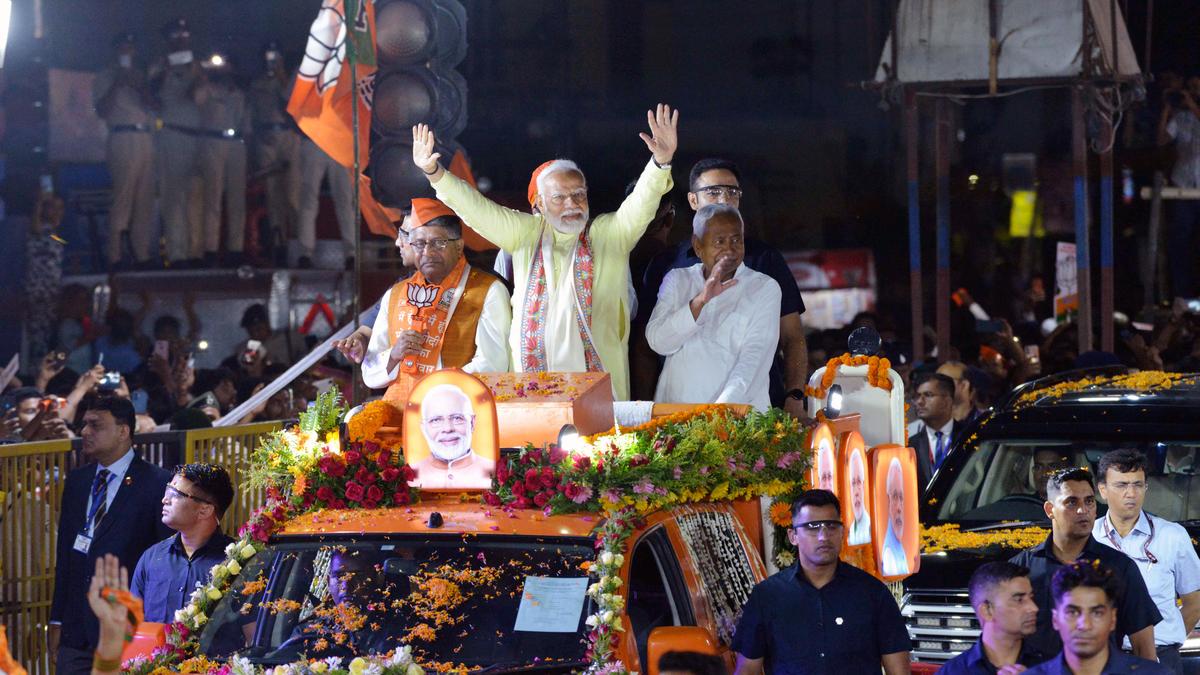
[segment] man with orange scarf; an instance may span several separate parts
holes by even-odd
[[[651,134],[639,134],[652,154],[634,189],[616,212],[590,217],[586,180],[576,163],[561,158],[542,165],[535,176],[537,214],[522,213],[499,206],[441,167],[433,133],[425,124],[413,128],[413,160],[434,187],[438,197],[455,210],[472,229],[512,255],[515,291],[513,305],[517,318],[512,324],[509,338],[514,372],[556,372],[609,371],[616,400],[629,399],[627,344],[630,324],[628,255],[657,213],[660,200],[672,187],[670,164],[677,146],[678,113],[662,103],[646,115]]]
[[[511,323],[511,299],[503,283],[489,272],[470,266],[463,255],[462,222],[450,208],[435,199],[413,199],[412,226],[408,242],[416,258],[416,272],[387,291],[381,301],[381,310],[375,321],[362,369],[363,381],[371,388],[387,387],[386,400],[403,406],[416,382],[425,375],[442,368],[459,368],[469,373],[509,371],[509,354],[505,339]]]

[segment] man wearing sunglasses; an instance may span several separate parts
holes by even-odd
[[[228,473],[222,467],[210,464],[193,463],[178,467],[162,496],[161,520],[177,533],[147,549],[137,564],[130,585],[131,594],[143,599],[146,621],[167,623],[174,620],[175,612],[183,608],[198,584],[209,582],[211,569],[225,559],[224,549],[235,540],[220,531],[220,519],[233,500],[234,492]]]
[[[1147,513],[1142,508],[1147,493],[1146,460],[1143,454],[1131,449],[1119,449],[1105,454],[1099,461],[1099,491],[1109,508],[1105,517],[1096,520],[1092,533],[1095,540],[1123,552],[1135,562],[1163,620],[1154,627],[1155,648],[1160,663],[1178,672],[1183,673],[1179,649],[1189,632],[1200,620],[1200,562],[1186,530],[1178,524]]]
[[[745,605],[731,645],[737,656],[736,675],[820,673],[878,673],[881,667],[886,674],[908,673],[911,642],[895,599],[883,583],[852,565],[838,561],[845,532],[836,495],[826,490],[815,489],[804,492],[792,507],[792,526],[788,531],[788,539],[797,549],[797,563],[769,577],[755,587]]]

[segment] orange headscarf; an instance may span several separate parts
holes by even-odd
[[[538,191],[537,182],[540,175],[543,171],[557,160],[550,160],[539,165],[533,172],[528,186],[528,190],[527,194],[529,203],[531,208],[535,206],[538,198]]]
[[[457,217],[457,214],[444,203],[439,200],[430,198],[414,198],[412,202],[413,228],[422,227],[438,217],[451,216]]]

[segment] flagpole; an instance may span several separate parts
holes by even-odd
[[[362,315],[362,268],[361,211],[359,189],[361,171],[359,130],[360,124],[358,98],[360,94],[357,85],[357,55],[351,36],[353,30],[351,8],[351,2],[365,2],[369,0],[345,0],[343,5],[344,19],[346,26],[346,52],[350,68],[352,99],[353,168],[352,193],[352,205],[354,216],[354,223],[353,316],[358,317]],[[365,399],[365,393],[361,377],[352,377],[351,405],[356,405]]]

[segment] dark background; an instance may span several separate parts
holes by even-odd
[[[737,161],[744,175],[743,208],[752,231],[782,249],[868,247],[875,251],[882,310],[907,318],[907,236],[903,185],[904,159],[899,108],[881,109],[879,95],[857,85],[872,77],[896,4],[890,0],[750,2],[679,0],[466,0],[469,52],[459,69],[469,84],[469,126],[459,139],[469,152],[477,175],[488,179],[499,199],[520,204],[531,169],[552,156],[568,156],[579,162],[588,176],[594,211],[616,208],[625,184],[636,177],[649,155],[636,133],[645,130],[645,110],[661,100],[680,108],[680,148],[675,161],[676,238],[686,236],[690,218],[683,195],[687,170],[696,159],[717,155]],[[231,55],[243,75],[256,75],[262,43],[278,40],[294,68],[319,2],[312,0],[43,0],[45,39],[39,46],[32,38],[31,0],[16,0],[5,77],[6,103],[14,93],[13,75],[34,51],[43,54],[47,67],[98,70],[110,59],[110,39],[121,30],[136,33],[143,57],[158,57],[164,50],[160,26],[179,15],[188,18],[198,56],[218,50]],[[955,107],[960,140],[955,147],[952,172],[955,283],[968,285],[984,303],[1003,301],[1012,283],[1002,272],[1012,266],[1012,250],[993,235],[1007,226],[1008,202],[998,190],[1001,152],[1037,152],[1047,195],[1069,172],[1069,105],[1066,90],[1051,90]],[[1151,71],[1200,72],[1200,2],[1154,2]],[[1169,161],[1151,147],[1156,108],[1144,106],[1127,114],[1115,162],[1136,168],[1141,185],[1155,166]],[[922,129],[922,219],[927,232],[925,266],[932,266],[932,106],[927,106]],[[1145,69],[1146,2],[1121,2],[1140,64]],[[1139,208],[1118,209],[1118,232],[1132,241],[1145,223]],[[19,285],[19,246],[4,246],[5,286]],[[1117,272],[1119,290],[1136,299],[1137,271],[1122,260]],[[21,212],[24,200],[5,189],[9,215]],[[1054,244],[1048,240],[1035,253],[1041,267]],[[981,176],[975,189],[969,189],[968,174]],[[10,333],[11,308],[1,319]]]

